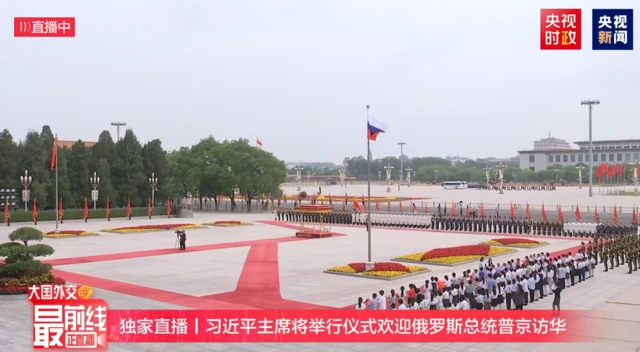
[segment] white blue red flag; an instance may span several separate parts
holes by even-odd
[[[387,124],[377,119],[369,113],[368,115],[367,132],[367,137],[369,140],[376,141],[377,136],[381,133],[385,133],[388,127]]]

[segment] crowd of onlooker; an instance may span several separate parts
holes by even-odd
[[[477,268],[464,271],[461,276],[454,273],[440,277],[432,277],[422,285],[409,284],[407,289],[402,285],[399,290],[391,289],[387,295],[384,290],[372,294],[371,298],[364,300],[361,296],[355,306],[356,310],[443,310],[449,309],[464,310],[492,310],[496,309],[519,310],[531,303],[554,295],[552,305],[554,312],[559,312],[561,291],[594,276],[596,261],[592,256],[586,256],[581,249],[574,257],[571,253],[552,258],[546,253],[541,253],[520,259],[494,264],[491,258],[481,258]]]

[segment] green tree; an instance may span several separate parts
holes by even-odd
[[[125,204],[130,196],[133,206],[143,206],[147,204],[148,192],[147,178],[142,154],[142,147],[136,136],[132,130],[127,130],[123,138],[116,143],[116,156],[111,167],[111,178],[114,185],[116,185],[117,197],[112,202],[114,207],[116,203],[121,206]],[[142,193],[146,189],[146,193]]]
[[[0,264],[0,278],[23,278],[28,276],[33,277],[49,274],[51,270],[51,265],[43,264],[33,258],[52,255],[54,252],[53,248],[44,244],[33,244],[29,245],[29,242],[38,242],[42,240],[43,236],[42,232],[35,228],[29,227],[22,227],[15,230],[9,235],[9,239],[15,243],[22,241],[23,245],[3,245],[0,249],[0,257],[4,257],[4,264]]]
[[[33,179],[31,187],[31,199],[38,199],[38,204],[43,208],[51,208],[55,207],[55,191],[51,191],[52,188],[49,188],[49,179],[51,171],[46,165],[47,161],[50,163],[51,146],[45,147],[39,134],[34,131],[29,131],[26,136],[25,140],[20,144],[21,154],[22,154],[21,163],[23,169],[28,170]],[[44,149],[49,150],[49,157],[45,156]]]
[[[162,147],[162,143],[159,139],[155,139],[143,145],[142,152],[144,169],[149,176],[154,172],[154,177],[157,177],[159,182],[155,196],[156,203],[160,203],[165,202],[172,193],[173,184],[169,179],[170,173],[169,164],[166,157],[167,153]]]
[[[68,155],[68,165],[72,166],[68,173],[71,186],[72,199],[73,203],[68,205],[71,207],[79,207],[83,206],[85,198],[88,197],[90,188],[90,176],[89,165],[91,161],[91,155],[90,150],[86,147],[84,142],[78,140],[71,148]]]
[[[20,186],[19,181],[19,177],[22,171],[19,165],[19,152],[20,150],[9,131],[5,128],[0,134],[0,183],[1,187],[6,187],[17,188]]]
[[[116,146],[109,131],[106,130],[100,133],[98,140],[91,148],[92,157],[93,161],[91,166],[95,168],[97,164],[101,159],[105,159],[111,165],[115,157]]]
[[[116,200],[117,195],[113,183],[112,183],[110,166],[108,162],[104,157],[97,162],[95,169],[96,175],[100,178],[99,191],[99,197],[97,203],[98,207],[105,207],[107,198]]]

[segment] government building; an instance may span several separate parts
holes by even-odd
[[[576,166],[580,164],[588,165],[589,161],[589,142],[585,141],[573,142],[577,147],[572,147],[571,144],[561,139],[549,136],[549,137],[534,142],[534,148],[530,150],[524,150],[518,151],[519,157],[519,164],[521,169],[529,169],[533,171],[541,171],[550,168],[554,165],[567,166]],[[628,163],[640,160],[640,139],[631,139],[627,140],[609,140],[593,141],[593,164],[597,165],[603,162],[612,163]]]

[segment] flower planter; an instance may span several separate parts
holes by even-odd
[[[79,237],[94,236],[98,236],[99,234],[98,233],[81,230],[61,230],[57,231],[50,231],[46,233],[42,234],[47,238],[60,238]]]
[[[550,244],[547,242],[534,240],[523,238],[497,238],[487,241],[483,242],[482,244],[486,244],[491,246],[512,248],[516,248],[529,249],[539,247]]]
[[[115,228],[110,228],[101,230],[101,232],[116,233],[120,234],[139,233],[151,232],[166,231],[182,230],[187,229],[196,229],[207,228],[204,226],[193,224],[160,224],[158,225],[145,225],[125,227]]]
[[[338,275],[365,278],[389,281],[425,273],[431,270],[423,266],[405,265],[400,263],[388,262],[376,262],[371,270],[366,270],[366,266],[365,263],[352,263],[344,266],[334,267],[324,271],[324,273]]]
[[[0,301],[26,301],[28,298],[28,294],[26,293],[22,293],[24,294],[0,294]]]
[[[209,226],[225,227],[242,226],[253,225],[253,223],[234,220],[227,220],[223,221],[216,221],[203,223],[202,225]]]
[[[420,252],[398,257],[391,259],[395,262],[449,266],[454,266],[468,263],[476,261],[482,258],[494,257],[514,252],[516,249],[499,246],[491,246],[484,243],[479,245],[474,245],[440,248],[435,249],[425,252]]]

